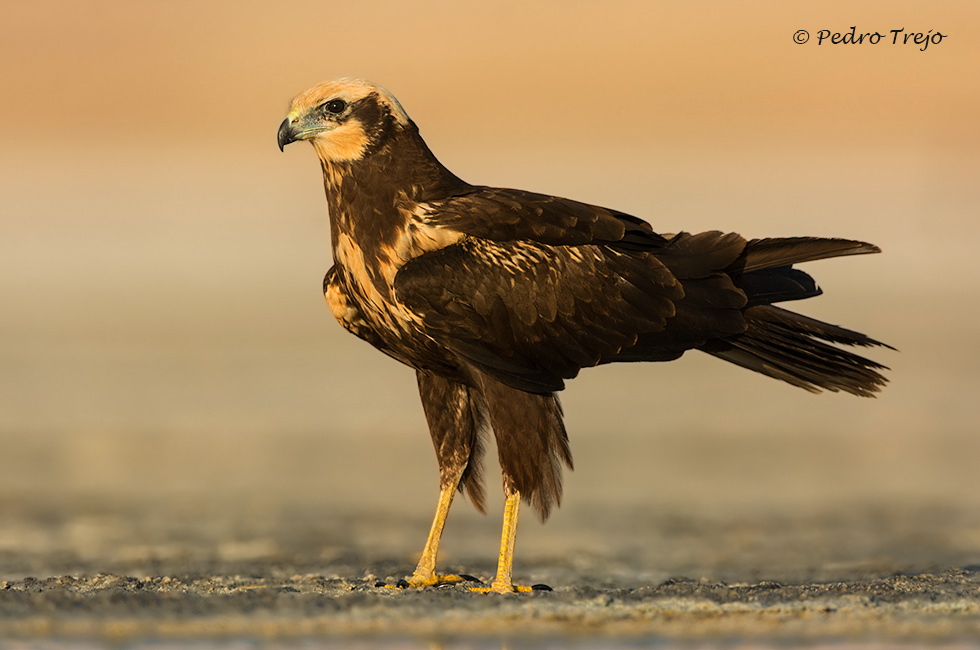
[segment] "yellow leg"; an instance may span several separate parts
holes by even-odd
[[[424,549],[414,574],[406,580],[399,581],[398,585],[383,585],[387,588],[394,589],[408,587],[416,588],[469,581],[480,581],[470,576],[451,574],[440,575],[434,572],[439,544],[446,520],[455,492],[455,486],[442,488],[432,526]],[[529,592],[540,589],[551,591],[550,587],[543,585],[526,586],[512,584],[512,570],[520,503],[520,495],[516,490],[506,496],[500,550],[495,578],[489,587],[469,587],[472,591],[480,593],[500,593]]]
[[[500,549],[496,574],[490,587],[470,587],[471,590],[481,593],[493,592],[498,593],[529,592],[533,590],[532,586],[514,585],[512,579],[512,570],[520,503],[520,494],[516,490],[507,495],[505,503]],[[551,589],[543,586],[537,586],[540,588]]]
[[[456,485],[445,486],[441,489],[434,520],[425,546],[414,574],[405,581],[400,581],[398,585],[384,585],[389,588],[423,587],[441,584],[461,582],[470,578],[452,574],[446,575],[439,575],[435,573],[435,567],[439,544],[448,514],[456,489]]]
[[[408,580],[409,586],[416,587],[427,586],[447,582],[457,582],[463,580],[458,576],[440,576],[435,574],[435,567],[439,544],[447,517],[456,489],[455,484],[441,489],[434,520],[425,546],[415,572]]]

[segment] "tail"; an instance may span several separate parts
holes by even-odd
[[[727,270],[735,284],[745,291],[749,303],[743,313],[747,329],[741,334],[708,342],[701,350],[730,362],[813,392],[823,390],[848,392],[860,396],[873,396],[888,381],[879,371],[888,367],[831,344],[867,347],[876,346],[891,347],[860,333],[785,310],[770,303],[807,298],[821,293],[815,282],[805,272],[792,268],[792,264],[839,256],[881,252],[877,247],[866,243],[840,239],[787,238],[751,240],[739,257]]]

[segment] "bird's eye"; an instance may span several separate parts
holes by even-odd
[[[334,99],[326,103],[326,110],[331,113],[335,114],[339,114],[343,112],[346,108],[347,104],[344,100],[340,99]]]

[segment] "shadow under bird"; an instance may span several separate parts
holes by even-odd
[[[884,346],[860,333],[788,311],[774,304],[820,295],[816,282],[792,265],[830,257],[880,252],[876,246],[858,241],[809,237],[746,239],[736,233],[657,234],[647,222],[628,214],[553,196],[468,184],[438,162],[397,100],[383,88],[366,81],[345,79],[319,84],[296,97],[278,132],[279,148],[301,139],[311,143],[320,159],[328,204],[334,265],[325,275],[324,293],[334,316],[347,330],[416,371],[420,396],[440,467],[440,493],[433,525],[415,572],[398,586],[420,587],[473,579],[468,576],[436,574],[436,555],[445,520],[456,490],[466,494],[478,510],[485,511],[481,469],[484,431],[489,427],[496,439],[505,495],[502,540],[493,584],[471,589],[494,592],[529,591],[532,587],[512,584],[512,566],[519,507],[523,499],[545,519],[562,496],[562,468],[573,463],[556,393],[583,368],[611,362],[673,360],[692,348],[814,392],[824,389],[869,397],[883,386],[882,365],[835,345]]]

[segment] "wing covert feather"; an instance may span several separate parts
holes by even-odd
[[[525,241],[499,242],[468,238],[459,243],[412,260],[400,270],[394,282],[397,299],[421,316],[427,333],[458,356],[510,386],[539,393],[558,390],[583,367],[593,366],[636,343],[638,337],[663,331],[675,311],[674,303],[684,297],[684,290],[671,272],[655,256],[611,250],[601,246],[552,246]]]
[[[623,250],[650,251],[659,249],[667,244],[667,239],[655,232],[649,224],[639,218],[617,211],[558,197],[511,189],[472,186],[468,191],[430,202],[427,219],[432,225],[451,228],[474,237],[500,242],[524,240],[553,245],[607,244]]]

